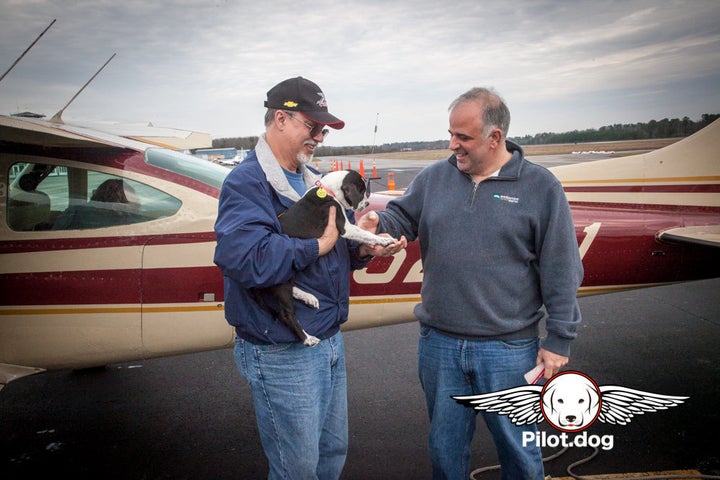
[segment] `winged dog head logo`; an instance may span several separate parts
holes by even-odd
[[[508,416],[515,425],[522,425],[540,423],[545,419],[553,428],[566,432],[579,432],[588,428],[596,421],[613,424],[626,425],[636,415],[663,410],[680,404],[690,397],[665,395],[637,390],[622,386],[612,385],[598,386],[589,376],[577,371],[560,372],[550,379],[544,386],[534,385],[527,385],[485,394],[466,396],[452,396],[459,403],[473,409]]]

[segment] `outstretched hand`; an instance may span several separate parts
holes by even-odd
[[[361,217],[356,221],[356,225],[360,228],[376,235],[377,228],[379,223],[379,218],[378,214],[374,211],[370,211]]]
[[[364,257],[369,256],[377,256],[384,257],[391,256],[403,249],[407,248],[407,241],[404,235],[399,240],[386,246],[365,244],[360,245],[359,254]],[[379,222],[379,217],[375,211],[370,211],[359,219],[355,224],[359,227],[376,235],[376,233]],[[390,238],[390,235],[383,233],[378,236]]]

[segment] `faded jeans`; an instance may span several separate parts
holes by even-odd
[[[250,385],[259,432],[264,450],[269,462],[269,479],[336,480],[341,474],[347,454],[348,438],[346,370],[342,332],[337,333],[314,347],[308,347],[300,343],[268,345],[256,345],[241,339],[236,339],[234,356],[240,372]]]
[[[469,478],[470,466],[471,442],[475,431],[477,410],[456,403],[450,396],[488,393],[526,384],[523,375],[535,366],[539,345],[538,338],[512,341],[487,340],[471,341],[446,336],[431,328],[421,326],[418,352],[420,381],[425,393],[430,420],[429,446],[434,480],[464,480]],[[541,450],[533,444],[522,447],[522,431],[538,431],[535,424],[520,427],[513,424],[507,416],[482,411],[483,417],[492,435],[500,462],[502,478],[508,480],[540,480],[544,478]]]

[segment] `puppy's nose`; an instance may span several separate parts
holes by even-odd
[[[568,415],[567,417],[566,415],[566,422],[569,423],[574,423],[577,417],[572,415]]]

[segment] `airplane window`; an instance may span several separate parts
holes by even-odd
[[[14,230],[25,231],[50,229],[51,223],[51,197],[45,190],[44,181],[53,170],[52,166],[41,164],[16,164],[11,167],[9,174],[9,183],[7,209],[7,218],[9,226]]]
[[[76,168],[57,167],[28,163],[18,163],[11,166],[7,216],[10,227],[15,230],[25,231],[34,230],[67,230],[101,228],[145,222],[170,216],[176,213],[183,202],[146,184],[106,173]]]
[[[154,148],[150,148],[146,150],[146,163],[195,179],[216,188],[220,189],[226,176],[231,171],[228,168],[188,155],[166,149]]]

